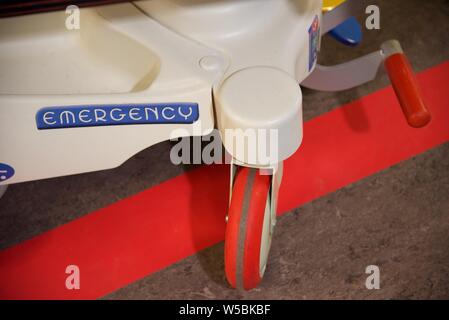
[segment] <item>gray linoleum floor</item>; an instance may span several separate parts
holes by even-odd
[[[280,218],[276,231],[266,276],[261,286],[250,292],[240,292],[229,288],[225,281],[223,267],[223,244],[214,246],[104,297],[110,299],[205,299],[213,298],[236,299],[297,299],[310,298],[341,299],[389,298],[449,298],[449,144],[442,145],[292,211]],[[117,169],[67,177],[12,185],[0,203],[0,249],[11,246],[180,174],[190,168],[172,165],[169,160],[170,143],[165,142],[143,151]],[[382,0],[371,2],[379,5],[381,10],[381,30],[364,31],[364,42],[358,48],[348,48],[326,37],[323,42],[320,62],[330,64],[344,61],[377,49],[382,41],[392,38],[400,39],[416,71],[422,71],[449,59],[449,0]],[[359,88],[339,93],[326,93],[304,90],[304,111],[306,121],[336,107],[388,85],[387,75],[381,74],[377,80]],[[381,269],[381,290],[365,290],[365,266],[376,263]]]

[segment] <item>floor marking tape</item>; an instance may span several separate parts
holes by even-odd
[[[101,297],[223,240],[225,224],[224,220],[227,204],[229,167],[223,165],[201,167],[52,230],[0,252],[0,299],[89,299]],[[283,183],[280,191],[279,212],[285,212],[441,144],[449,140],[449,61],[419,74],[418,78],[433,116],[431,124],[423,129],[413,129],[407,125],[391,87],[376,92],[305,123],[303,144],[297,153],[286,162]],[[80,269],[80,290],[70,290],[66,288],[66,267],[74,264]]]

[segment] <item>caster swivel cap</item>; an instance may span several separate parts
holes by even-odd
[[[237,160],[252,165],[265,165],[282,161],[292,155],[300,146],[302,139],[302,94],[299,85],[294,78],[287,73],[279,69],[271,67],[258,66],[240,70],[232,74],[224,80],[214,93],[214,99],[216,107],[218,127],[226,150]],[[270,160],[260,155],[264,154],[269,155]]]

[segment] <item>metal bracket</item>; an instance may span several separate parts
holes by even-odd
[[[323,91],[339,91],[349,89],[373,80],[376,76],[384,58],[381,50],[375,52],[347,62],[333,66],[324,66],[317,64],[314,70],[300,85],[312,89]]]

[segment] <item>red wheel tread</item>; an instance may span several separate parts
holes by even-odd
[[[260,275],[260,257],[261,241],[266,203],[270,186],[270,176],[266,175],[260,175],[259,170],[255,175],[250,196],[246,224],[245,237],[243,247],[243,258],[242,283],[244,289],[249,290],[257,286],[261,280]],[[242,167],[236,175],[228,216],[228,222],[226,230],[225,245],[225,269],[227,278],[232,287],[237,287],[237,270],[239,243],[240,222],[242,214],[244,200],[246,189],[249,187],[248,182],[250,170],[258,170]]]

